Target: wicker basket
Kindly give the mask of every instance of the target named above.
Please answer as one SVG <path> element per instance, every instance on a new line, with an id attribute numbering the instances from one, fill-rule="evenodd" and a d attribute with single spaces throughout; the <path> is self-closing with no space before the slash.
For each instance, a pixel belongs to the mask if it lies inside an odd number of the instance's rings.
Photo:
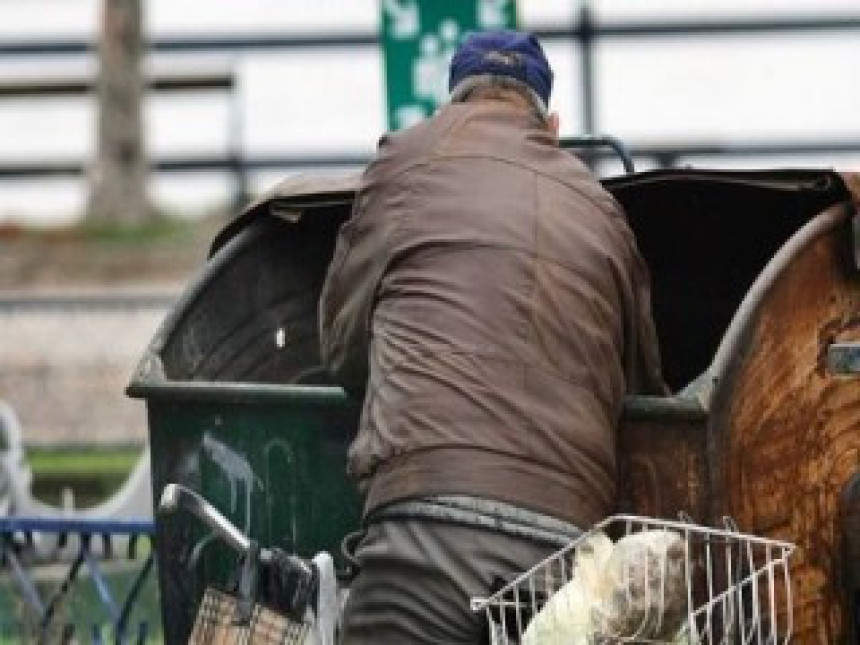
<path id="1" fill-rule="evenodd" d="M 255 605 L 248 625 L 233 625 L 237 604 L 237 598 L 209 586 L 206 591 L 197 614 L 194 626 L 188 644 L 193 645 L 303 645 L 308 637 L 310 626 L 304 622 L 297 622 L 259 604 Z"/>

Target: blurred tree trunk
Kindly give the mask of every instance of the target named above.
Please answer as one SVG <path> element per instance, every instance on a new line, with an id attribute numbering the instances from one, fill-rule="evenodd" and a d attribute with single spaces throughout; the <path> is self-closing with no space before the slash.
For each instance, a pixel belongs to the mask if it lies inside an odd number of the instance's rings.
<path id="1" fill-rule="evenodd" d="M 92 169 L 88 213 L 88 220 L 133 225 L 144 221 L 152 214 L 146 192 L 147 165 L 144 147 L 144 133 L 142 107 L 145 88 L 142 66 L 143 49 L 142 20 L 142 0 L 103 0 L 102 31 L 99 47 L 99 69 L 97 83 L 98 109 L 97 155 Z"/>

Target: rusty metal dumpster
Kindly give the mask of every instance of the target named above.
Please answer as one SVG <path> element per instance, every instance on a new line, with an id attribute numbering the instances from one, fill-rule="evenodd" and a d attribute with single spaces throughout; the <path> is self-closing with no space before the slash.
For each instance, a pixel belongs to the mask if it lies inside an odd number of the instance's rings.
<path id="1" fill-rule="evenodd" d="M 604 182 L 624 207 L 652 273 L 654 311 L 667 379 L 677 394 L 670 397 L 629 397 L 619 433 L 620 510 L 668 518 L 683 510 L 699 522 L 711 523 L 724 513 L 736 516 L 743 530 L 800 542 L 803 549 L 797 561 L 796 626 L 802 642 L 834 642 L 847 633 L 851 606 L 840 578 L 838 496 L 860 462 L 860 430 L 850 411 L 856 398 L 847 378 L 829 374 L 822 359 L 833 340 L 851 339 L 860 317 L 860 289 L 851 251 L 851 226 L 847 192 L 838 174 L 822 171 L 726 172 L 675 170 L 628 175 Z M 358 522 L 358 499 L 343 475 L 345 450 L 357 422 L 358 402 L 327 383 L 317 356 L 316 302 L 339 224 L 349 215 L 356 178 L 332 175 L 287 180 L 241 215 L 214 240 L 211 259 L 152 340 L 128 391 L 147 402 L 155 494 L 168 482 L 184 483 L 214 502 L 231 520 L 259 541 L 307 554 L 323 549 L 335 552 L 340 538 Z M 193 524 L 172 519 L 158 522 L 157 545 L 165 623 L 171 643 L 187 637 L 204 584 L 223 581 L 234 561 Z"/>
<path id="2" fill-rule="evenodd" d="M 860 281 L 855 244 L 857 223 L 841 177 L 829 172 L 677 173 L 659 178 L 651 189 L 636 190 L 648 177 L 634 177 L 614 183 L 613 192 L 625 204 L 653 277 L 655 315 L 668 379 L 684 396 L 700 402 L 702 416 L 696 419 L 653 409 L 648 416 L 629 408 L 621 433 L 622 473 L 628 506 L 645 515 L 668 516 L 682 508 L 713 526 L 724 514 L 733 517 L 746 532 L 794 541 L 800 546 L 792 564 L 794 643 L 856 642 L 858 579 L 856 575 L 859 534 L 849 527 L 857 525 L 858 497 L 850 484 L 860 470 L 860 394 L 855 375 L 827 360 L 837 343 L 850 348 L 860 337 Z"/>

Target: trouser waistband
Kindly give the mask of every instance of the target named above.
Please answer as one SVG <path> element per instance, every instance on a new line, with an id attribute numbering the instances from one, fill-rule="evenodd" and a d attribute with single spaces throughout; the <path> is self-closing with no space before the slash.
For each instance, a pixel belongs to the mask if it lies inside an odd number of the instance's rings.
<path id="1" fill-rule="evenodd" d="M 510 536 L 530 539 L 562 547 L 581 536 L 582 528 L 559 519 L 503 502 L 463 495 L 439 495 L 417 499 L 394 502 L 374 510 L 364 521 L 365 525 L 392 519 L 422 519 L 452 523 L 499 532 Z"/>

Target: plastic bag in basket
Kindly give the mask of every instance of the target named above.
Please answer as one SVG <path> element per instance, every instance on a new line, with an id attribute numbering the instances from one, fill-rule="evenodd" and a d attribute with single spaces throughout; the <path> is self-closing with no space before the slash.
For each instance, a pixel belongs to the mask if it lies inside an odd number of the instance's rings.
<path id="1" fill-rule="evenodd" d="M 594 632 L 594 627 L 592 611 L 603 594 L 601 587 L 604 581 L 604 573 L 612 552 L 613 544 L 603 533 L 597 532 L 586 537 L 576 548 L 576 554 L 571 580 L 562 586 L 556 593 L 551 596 L 529 624 L 522 637 L 521 645 L 587 645 Z"/>
<path id="2" fill-rule="evenodd" d="M 555 593 L 533 619 L 523 634 L 522 645 L 584 645 L 594 642 L 594 637 L 634 637 L 642 639 L 670 641 L 677 636 L 687 611 L 686 598 L 685 551 L 683 539 L 675 532 L 660 530 L 632 534 L 614 543 L 601 532 L 592 533 L 577 547 L 572 578 Z"/>
<path id="3" fill-rule="evenodd" d="M 687 614 L 687 585 L 685 567 L 685 546 L 683 538 L 675 532 L 664 530 L 650 530 L 631 534 L 616 542 L 606 566 L 601 598 L 592 611 L 596 631 L 607 636 L 634 637 L 660 641 L 670 641 L 675 638 Z"/>

